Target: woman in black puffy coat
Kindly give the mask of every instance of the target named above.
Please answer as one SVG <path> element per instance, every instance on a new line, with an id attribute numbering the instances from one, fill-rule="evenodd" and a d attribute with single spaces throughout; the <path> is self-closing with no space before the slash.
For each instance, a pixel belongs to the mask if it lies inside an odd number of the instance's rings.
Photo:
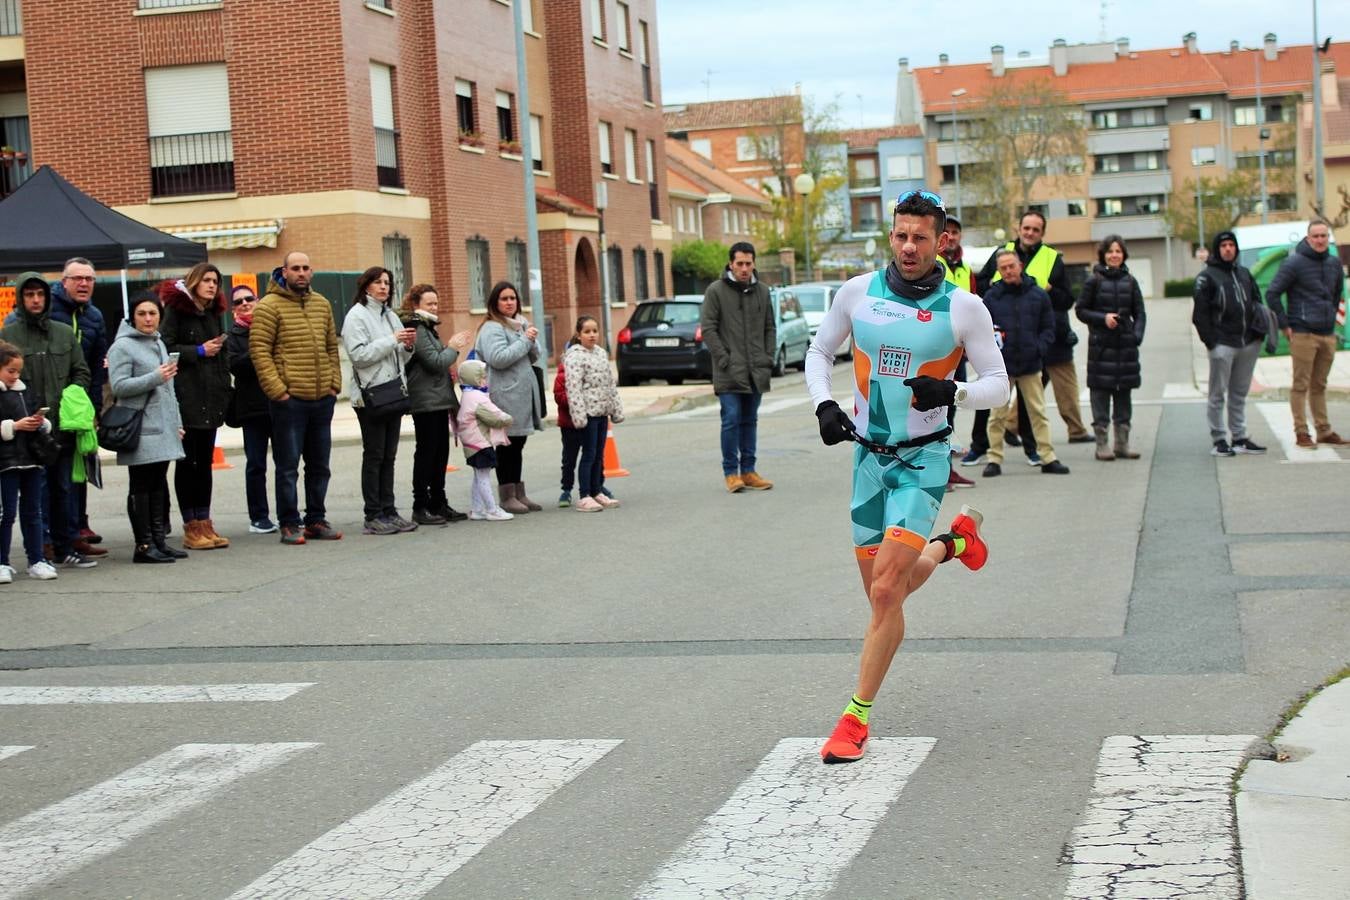
<path id="1" fill-rule="evenodd" d="M 1082 289 L 1076 308 L 1078 318 L 1089 326 L 1087 374 L 1098 460 L 1137 459 L 1140 455 L 1129 447 L 1132 412 L 1131 391 L 1141 385 L 1140 350 L 1145 328 L 1145 312 L 1140 287 L 1125 265 L 1128 254 L 1124 241 L 1119 235 L 1109 235 L 1098 247 L 1098 263 Z M 1108 443 L 1108 424 L 1114 425 L 1114 448 Z"/>

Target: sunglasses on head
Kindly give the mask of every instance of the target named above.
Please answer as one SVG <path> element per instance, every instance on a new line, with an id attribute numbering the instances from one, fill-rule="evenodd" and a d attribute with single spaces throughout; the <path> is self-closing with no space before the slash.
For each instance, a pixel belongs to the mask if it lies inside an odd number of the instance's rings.
<path id="1" fill-rule="evenodd" d="M 924 190 L 910 190 L 899 195 L 894 203 L 897 205 L 902 203 L 915 196 L 917 196 L 930 202 L 945 212 L 945 204 L 941 196 L 930 191 Z"/>

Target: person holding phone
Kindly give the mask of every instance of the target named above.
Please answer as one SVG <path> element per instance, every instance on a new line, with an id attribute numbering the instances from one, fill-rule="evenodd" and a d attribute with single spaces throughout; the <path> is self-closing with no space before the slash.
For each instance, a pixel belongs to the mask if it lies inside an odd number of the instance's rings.
<path id="1" fill-rule="evenodd" d="M 129 512 L 135 543 L 134 563 L 171 563 L 188 555 L 166 544 L 168 495 L 167 471 L 170 461 L 184 459 L 184 431 L 175 385 L 179 375 L 178 364 L 171 360 L 160 339 L 161 307 L 156 295 L 147 292 L 137 297 L 131 307 L 130 318 L 119 326 L 118 334 L 108 351 L 109 385 L 117 403 L 144 410 L 139 442 L 134 450 L 117 452 L 117 464 L 129 467 Z"/>
<path id="2" fill-rule="evenodd" d="M 10 563 L 12 531 L 15 519 L 19 520 L 29 577 L 40 580 L 56 579 L 57 571 L 44 559 L 41 529 L 40 502 L 43 469 L 33 446 L 35 432 L 50 435 L 53 425 L 47 418 L 50 408 L 43 406 L 33 411 L 37 404 L 36 396 L 20 378 L 24 364 L 23 352 L 13 344 L 0 340 L 0 498 L 4 512 L 0 519 L 0 584 L 10 584 L 17 573 Z"/>
<path id="3" fill-rule="evenodd" d="M 492 288 L 487 301 L 487 318 L 480 327 L 475 346 L 477 356 L 485 361 L 489 369 L 490 397 L 495 404 L 512 417 L 512 424 L 506 429 L 510 444 L 497 448 L 497 474 L 501 508 L 514 515 L 543 509 L 526 495 L 523 479 L 523 450 L 529 435 L 542 428 L 543 407 L 542 384 L 533 367 L 545 355 L 538 340 L 539 330 L 522 315 L 519 290 L 511 282 L 499 282 Z"/>
<path id="4" fill-rule="evenodd" d="M 361 484 L 364 508 L 363 534 L 388 535 L 415 531 L 419 525 L 398 515 L 394 490 L 395 464 L 403 415 L 367 407 L 363 391 L 399 378 L 407 394 L 406 366 L 413 355 L 416 329 L 405 326 L 390 307 L 392 272 L 379 266 L 367 269 L 358 280 L 353 303 L 343 323 L 341 338 L 352 364 L 353 382 L 349 389 L 349 396 L 356 413 L 362 436 Z"/>
<path id="5" fill-rule="evenodd" d="M 216 532 L 211 516 L 212 468 L 217 429 L 223 424 L 231 396 L 232 384 L 224 343 L 222 279 L 219 269 L 210 263 L 198 263 L 182 279 L 161 284 L 159 292 L 164 308 L 160 333 L 170 353 L 176 353 L 180 374 L 175 389 L 185 432 L 182 458 L 175 467 L 175 491 L 184 525 L 183 547 L 189 550 L 206 550 L 229 547 L 229 540 Z"/>

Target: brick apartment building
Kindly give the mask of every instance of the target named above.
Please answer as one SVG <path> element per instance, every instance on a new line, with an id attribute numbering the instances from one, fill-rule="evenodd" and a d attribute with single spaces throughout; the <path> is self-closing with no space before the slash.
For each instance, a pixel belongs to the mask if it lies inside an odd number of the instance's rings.
<path id="1" fill-rule="evenodd" d="M 772 194 L 792 193 L 791 181 L 801 170 L 806 148 L 802 100 L 799 93 L 769 97 L 684 104 L 665 107 L 666 134 L 686 144 L 695 153 L 711 161 L 714 166 L 745 184 Z M 775 164 L 780 164 L 787 183 L 783 184 Z"/>
<path id="2" fill-rule="evenodd" d="M 289 249 L 305 250 L 319 270 L 350 272 L 383 263 L 402 285 L 431 280 L 451 309 L 449 328 L 472 326 L 494 281 L 508 279 L 526 288 L 528 272 L 522 165 L 535 169 L 543 297 L 558 349 L 579 311 L 602 316 L 600 222 L 608 249 L 605 285 L 615 330 L 626 321 L 631 302 L 665 286 L 672 228 L 665 220 L 665 167 L 654 0 L 522 0 L 531 109 L 521 114 L 510 0 L 295 0 L 284 5 L 253 0 L 127 0 L 94 4 L 0 1 L 0 119 L 4 142 L 28 153 L 26 168 L 6 167 L 10 189 L 37 164 L 49 164 L 92 196 L 139 220 L 207 243 L 213 261 L 227 272 L 269 271 Z M 523 160 L 521 142 L 528 128 L 533 159 Z"/>
<path id="3" fill-rule="evenodd" d="M 753 188 L 718 168 L 708 159 L 692 150 L 682 142 L 667 138 L 666 143 L 668 178 L 675 242 L 702 239 L 729 245 L 738 241 L 753 241 L 753 229 L 761 225 L 769 215 L 770 201 L 763 191 Z"/>
<path id="4" fill-rule="evenodd" d="M 1267 167 L 1293 167 L 1294 191 L 1271 192 L 1266 216 L 1272 222 L 1310 217 L 1311 141 L 1297 140 L 1297 152 L 1271 146 L 1281 125 L 1296 124 L 1306 135 L 1311 119 L 1312 48 L 1308 45 L 1281 47 L 1271 33 L 1258 48 L 1243 49 L 1235 42 L 1221 52 L 1200 52 L 1195 33 L 1189 33 L 1180 47 L 1135 51 L 1124 38 L 1112 43 L 1069 45 L 1058 39 L 1045 57 L 1008 59 L 1002 47 L 993 46 L 989 62 L 953 65 L 943 53 L 937 66 L 912 69 L 901 59 L 897 81 L 896 122 L 923 125 L 928 145 L 928 179 L 954 207 L 957 146 L 969 120 L 995 85 L 1047 81 L 1082 111 L 1087 128 L 1087 159 L 1043 160 L 1047 176 L 1039 180 L 1031 200 L 1049 219 L 1046 241 L 1063 251 L 1072 273 L 1082 278 L 1095 258 L 1096 243 L 1109 234 L 1120 234 L 1130 243 L 1130 266 L 1147 292 L 1161 295 L 1163 279 L 1188 277 L 1197 271 L 1190 245 L 1169 236 L 1163 213 L 1171 201 L 1194 202 L 1186 182 L 1221 176 L 1235 168 L 1255 168 L 1264 149 Z M 1323 58 L 1324 84 L 1335 86 L 1335 70 L 1350 67 L 1350 43 L 1332 44 Z M 980 164 L 979 154 L 968 141 L 960 146 L 961 166 Z M 994 242 L 989 228 L 965 234 L 968 246 Z M 1260 92 L 1268 138 L 1262 143 L 1255 104 Z M 981 197 L 963 189 L 964 208 L 980 207 Z M 1259 223 L 1259 211 L 1251 210 L 1239 224 Z M 1328 192 L 1328 207 L 1335 212 L 1334 195 Z"/>

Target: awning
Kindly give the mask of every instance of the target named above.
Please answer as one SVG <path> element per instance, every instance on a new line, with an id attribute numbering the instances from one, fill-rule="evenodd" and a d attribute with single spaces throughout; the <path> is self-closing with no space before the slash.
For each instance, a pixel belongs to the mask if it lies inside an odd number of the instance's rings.
<path id="1" fill-rule="evenodd" d="M 282 220 L 277 219 L 242 222 L 232 222 L 198 225 L 169 226 L 161 229 L 178 237 L 204 244 L 208 250 L 229 250 L 262 247 L 275 248 L 277 244 L 277 236 L 283 226 Z"/>

